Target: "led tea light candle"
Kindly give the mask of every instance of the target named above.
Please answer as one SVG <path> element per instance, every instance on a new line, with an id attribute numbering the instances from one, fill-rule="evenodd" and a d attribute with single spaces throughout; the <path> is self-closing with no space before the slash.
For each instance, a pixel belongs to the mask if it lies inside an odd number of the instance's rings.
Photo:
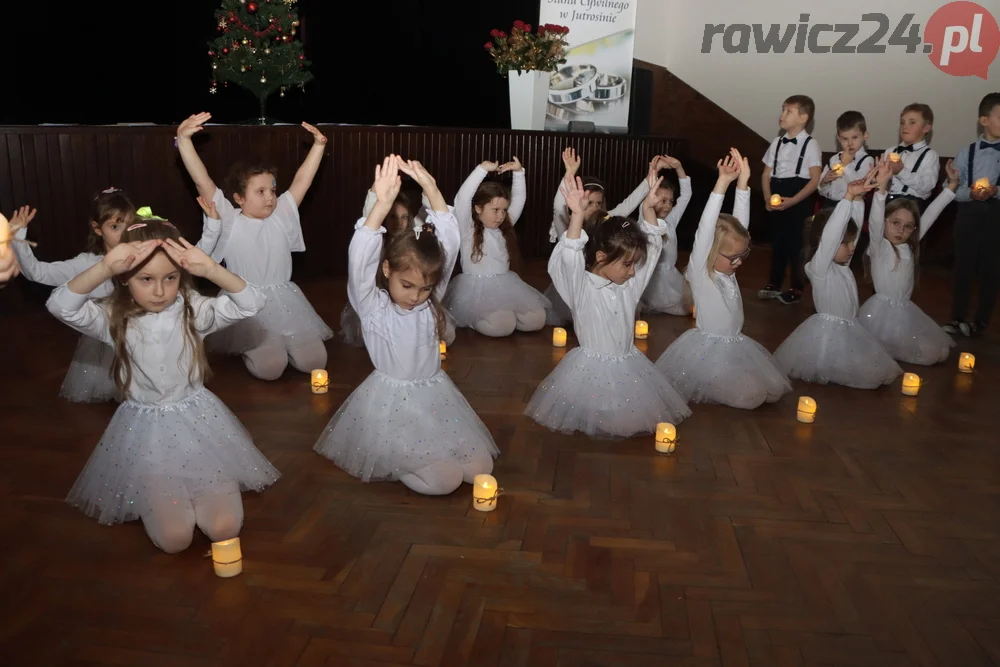
<path id="1" fill-rule="evenodd" d="M 447 346 L 445 341 L 439 341 L 439 346 L 440 360 L 445 360 L 446 358 Z"/>
<path id="2" fill-rule="evenodd" d="M 567 343 L 567 333 L 564 328 L 556 327 L 553 332 L 553 346 L 558 347 L 565 347 Z"/>
<path id="3" fill-rule="evenodd" d="M 910 396 L 914 396 L 918 395 L 921 383 L 920 377 L 913 373 L 904 373 L 902 381 L 902 394 Z"/>
<path id="4" fill-rule="evenodd" d="M 324 394 L 328 392 L 329 384 L 329 379 L 328 372 L 323 369 L 316 369 L 311 372 L 311 383 L 312 393 L 317 394 Z"/>
<path id="5" fill-rule="evenodd" d="M 901 157 L 898 153 L 892 152 L 889 155 L 889 160 L 892 162 L 896 163 L 900 162 Z"/>
<path id="6" fill-rule="evenodd" d="M 496 480 L 492 475 L 484 474 L 474 476 L 473 489 L 473 507 L 477 510 L 485 512 L 489 512 L 495 510 L 497 505 L 497 499 L 501 493 Z"/>
<path id="7" fill-rule="evenodd" d="M 242 572 L 242 556 L 241 551 L 240 540 L 238 537 L 223 541 L 212 543 L 211 548 L 211 552 L 215 573 L 219 577 L 227 578 L 235 576 Z"/>
<path id="8" fill-rule="evenodd" d="M 642 320 L 638 320 L 635 324 L 635 338 L 640 339 L 645 339 L 648 337 L 649 327 L 648 323 Z"/>
<path id="9" fill-rule="evenodd" d="M 839 176 L 843 174 L 844 168 L 843 164 L 839 163 L 833 165 L 831 169 L 832 172 Z"/>
<path id="10" fill-rule="evenodd" d="M 658 423 L 656 428 L 655 437 L 655 448 L 658 453 L 672 454 L 675 450 L 677 439 L 676 428 L 673 424 L 667 423 Z"/>
<path id="11" fill-rule="evenodd" d="M 770 199 L 770 205 L 773 207 L 781 205 L 782 201 L 782 197 L 777 194 L 773 194 Z"/>
<path id="12" fill-rule="evenodd" d="M 985 190 L 990 188 L 991 184 L 988 178 L 984 177 L 976 180 L 973 187 L 978 190 Z"/>
<path id="13" fill-rule="evenodd" d="M 974 370 L 975 360 L 975 356 L 970 353 L 964 352 L 959 355 L 958 362 L 958 371 L 965 373 L 972 373 Z"/>
<path id="14" fill-rule="evenodd" d="M 817 402 L 812 398 L 807 396 L 803 396 L 798 399 L 797 414 L 797 421 L 804 423 L 812 423 L 814 422 L 817 409 Z"/>

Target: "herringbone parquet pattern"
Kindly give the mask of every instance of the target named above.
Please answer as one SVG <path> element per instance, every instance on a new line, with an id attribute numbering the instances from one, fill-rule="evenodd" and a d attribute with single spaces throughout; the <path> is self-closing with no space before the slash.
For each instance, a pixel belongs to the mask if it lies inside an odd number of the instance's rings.
<path id="1" fill-rule="evenodd" d="M 610 443 L 548 433 L 520 415 L 525 402 L 559 357 L 545 333 L 493 341 L 463 330 L 445 367 L 487 423 L 503 452 L 495 474 L 506 492 L 494 514 L 472 511 L 468 485 L 449 498 L 419 497 L 397 484 L 360 484 L 314 454 L 310 447 L 335 408 L 371 369 L 365 352 L 330 343 L 331 393 L 311 395 L 304 375 L 292 373 L 271 384 L 250 380 L 237 359 L 212 359 L 217 378 L 209 386 L 230 405 L 284 476 L 270 491 L 245 497 L 244 574 L 228 581 L 214 576 L 203 536 L 184 554 L 167 556 L 153 548 L 138 523 L 102 528 L 62 502 L 113 411 L 113 405 L 74 405 L 55 399 L 76 335 L 41 312 L 5 321 L 0 446 L 0 664 L 12 666 L 310 666 L 470 665 L 488 667 L 911 665 L 966 667 L 1000 663 L 1000 475 L 996 413 L 1000 362 L 995 336 L 959 344 L 978 356 L 975 376 L 957 375 L 953 362 L 918 371 L 926 382 L 918 399 L 905 398 L 896 386 L 871 392 L 797 384 L 793 396 L 752 412 L 700 405 L 682 426 L 675 456 L 656 456 L 650 437 Z M 751 297 L 767 259 L 758 256 L 745 273 L 747 332 L 772 350 L 809 312 L 810 305 L 759 304 Z M 917 299 L 934 318 L 947 314 L 947 275 L 925 270 Z M 327 322 L 336 323 L 343 300 L 342 282 L 303 285 Z M 691 321 L 653 316 L 647 353 L 654 359 Z M 818 399 L 820 416 L 812 427 L 794 421 L 795 397 L 804 392 Z M 545 287 L 540 265 L 532 266 L 535 285 Z"/>

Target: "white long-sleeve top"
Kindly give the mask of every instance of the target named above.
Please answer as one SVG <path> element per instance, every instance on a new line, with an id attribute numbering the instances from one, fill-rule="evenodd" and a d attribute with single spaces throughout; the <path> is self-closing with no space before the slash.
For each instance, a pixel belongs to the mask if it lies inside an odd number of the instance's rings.
<path id="1" fill-rule="evenodd" d="M 53 262 L 42 262 L 36 258 L 31 247 L 25 243 L 11 243 L 21 268 L 22 275 L 30 281 L 54 287 L 64 284 L 90 267 L 103 260 L 103 256 L 88 252 L 82 253 L 70 259 Z M 109 280 L 104 282 L 88 295 L 89 298 L 102 298 L 111 294 L 114 288 L 113 282 Z M 27 236 L 27 228 L 23 227 L 16 232 L 15 238 L 24 240 Z"/>
<path id="2" fill-rule="evenodd" d="M 218 262 L 225 260 L 229 270 L 244 278 L 248 282 L 260 286 L 280 285 L 290 281 L 292 272 L 291 252 L 303 252 L 306 248 L 302 232 L 298 208 L 290 192 L 286 191 L 278 199 L 274 212 L 264 220 L 247 217 L 230 203 L 218 187 L 213 196 L 221 221 L 216 243 L 210 251 L 199 242 L 199 246 Z M 214 234 L 208 226 L 205 233 Z M 205 246 L 212 245 L 207 240 Z"/>
<path id="3" fill-rule="evenodd" d="M 659 219 L 656 226 L 643 222 L 630 221 L 629 224 L 640 224 L 648 239 L 646 260 L 631 279 L 620 285 L 586 270 L 584 250 L 589 236 L 582 230 L 580 239 L 569 239 L 563 233 L 550 258 L 548 270 L 557 291 L 572 311 L 575 331 L 581 346 L 596 353 L 617 357 L 626 356 L 634 347 L 634 326 L 636 307 L 651 277 L 662 248 L 663 236 L 667 231 L 667 224 Z"/>
<path id="4" fill-rule="evenodd" d="M 695 305 L 697 327 L 702 331 L 713 335 L 730 337 L 740 335 L 744 321 L 743 304 L 739 286 L 735 274 L 724 274 L 707 265 L 714 239 L 716 227 L 725 195 L 711 193 L 707 202 L 697 229 L 685 276 L 690 284 Z M 749 223 L 750 190 L 736 189 L 733 214 L 746 229 Z"/>
<path id="5" fill-rule="evenodd" d="M 676 265 L 678 253 L 678 246 L 677 227 L 692 197 L 692 189 L 690 177 L 679 179 L 680 189 L 676 203 L 665 219 L 667 231 L 663 238 L 663 245 L 658 264 L 664 267 L 671 267 Z"/>
<path id="6" fill-rule="evenodd" d="M 550 242 L 554 243 L 567 231 L 570 217 L 562 190 L 558 188 L 553 203 L 553 220 L 550 227 Z M 612 216 L 627 216 L 638 208 L 649 192 L 651 185 L 645 178 L 622 202 L 608 212 Z"/>
<path id="7" fill-rule="evenodd" d="M 912 294 L 914 283 L 914 266 L 912 252 L 909 245 L 905 243 L 894 246 L 885 236 L 885 217 L 886 193 L 876 192 L 869 217 L 870 244 L 867 251 L 870 258 L 870 266 L 873 283 L 877 294 L 899 301 L 908 301 Z M 920 217 L 918 239 L 922 239 L 944 209 L 955 197 L 955 193 L 949 188 L 944 188 L 940 194 L 930 203 Z"/>
<path id="8" fill-rule="evenodd" d="M 859 306 L 858 292 L 855 277 L 849 266 L 834 262 L 834 258 L 843 241 L 848 223 L 852 218 L 864 217 L 864 201 L 849 201 L 841 198 L 824 227 L 818 247 L 810 260 L 805 265 L 804 269 L 812 285 L 813 299 L 817 313 L 829 315 L 852 321 L 856 318 Z"/>
<path id="9" fill-rule="evenodd" d="M 178 295 L 176 301 L 160 313 L 147 313 L 131 318 L 126 333 L 126 345 L 132 366 L 131 384 L 128 388 L 130 400 L 138 403 L 160 405 L 180 402 L 203 388 L 203 381 L 195 375 L 194 381 L 188 378 L 194 359 L 185 337 L 183 296 Z M 265 296 L 249 283 L 240 293 L 211 298 L 192 292 L 190 296 L 198 332 L 203 337 L 257 313 L 265 304 Z M 110 335 L 108 309 L 84 295 L 75 294 L 64 284 L 53 291 L 47 302 L 49 312 L 74 329 L 110 345 L 115 345 Z"/>
<path id="10" fill-rule="evenodd" d="M 929 147 L 924 139 L 912 145 L 912 150 L 903 150 L 907 147 L 902 144 L 885 149 L 887 153 L 898 152 L 902 163 L 904 167 L 900 173 L 893 176 L 888 192 L 893 195 L 900 194 L 912 195 L 922 199 L 928 199 L 939 181 L 940 163 L 940 157 L 934 149 Z M 924 151 L 926 153 L 917 171 L 912 171 Z"/>
<path id="11" fill-rule="evenodd" d="M 440 357 L 436 315 L 430 300 L 410 310 L 403 309 L 392 301 L 387 291 L 378 288 L 375 279 L 381 257 L 384 229 L 373 230 L 365 226 L 361 218 L 352 239 L 349 248 L 348 297 L 360 320 L 365 344 L 374 367 L 395 380 L 408 381 L 431 378 L 440 370 Z M 439 300 L 443 298 L 457 258 L 461 241 L 455 214 L 429 211 L 429 221 L 435 225 L 435 233 L 444 251 L 444 263 L 441 280 L 433 291 Z"/>
<path id="12" fill-rule="evenodd" d="M 482 257 L 476 262 L 472 257 L 474 226 L 472 215 L 472 202 L 478 188 L 488 173 L 481 165 L 476 167 L 460 188 L 455 198 L 454 208 L 461 236 L 461 250 L 462 272 L 471 275 L 494 275 L 509 272 L 510 258 L 505 237 L 499 228 L 494 229 L 484 228 L 482 248 Z M 521 170 L 512 172 L 513 179 L 510 204 L 507 214 L 512 224 L 516 224 L 524 209 L 526 198 L 525 171 Z"/>

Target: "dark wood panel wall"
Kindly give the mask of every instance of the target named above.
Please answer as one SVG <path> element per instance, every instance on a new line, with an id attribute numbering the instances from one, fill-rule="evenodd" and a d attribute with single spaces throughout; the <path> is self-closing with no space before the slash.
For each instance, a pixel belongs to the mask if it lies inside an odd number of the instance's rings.
<path id="1" fill-rule="evenodd" d="M 320 126 L 329 139 L 326 156 L 300 212 L 308 251 L 294 254 L 296 279 L 346 275 L 346 250 L 377 163 L 392 151 L 425 164 L 450 202 L 469 172 L 484 159 L 506 161 L 516 154 L 526 169 L 528 201 L 517 228 L 522 256 L 533 258 L 546 257 L 551 249 L 548 239 L 553 197 L 563 172 L 561 151 L 572 144 L 583 157 L 582 173 L 598 175 L 606 183 L 610 199 L 617 201 L 629 193 L 645 174 L 652 155 L 667 153 L 684 155 L 682 143 L 672 139 L 586 134 L 404 127 Z M 35 254 L 44 262 L 67 258 L 82 251 L 88 232 L 88 203 L 95 193 L 111 185 L 124 189 L 138 206 L 150 205 L 156 214 L 171 219 L 192 242 L 200 236 L 201 212 L 195 200 L 196 192 L 174 147 L 174 126 L 121 127 L 115 126 L 19 126 L 0 128 L 0 210 L 7 214 L 24 203 L 38 208 L 38 215 L 29 228 L 29 238 L 39 243 Z M 311 136 L 298 126 L 209 126 L 195 137 L 195 144 L 212 177 L 221 187 L 231 166 L 239 160 L 265 160 L 277 167 L 279 191 L 286 189 L 310 146 Z M 0 309 L 6 311 L 39 301 L 46 294 L 17 280 L 0 294 Z"/>

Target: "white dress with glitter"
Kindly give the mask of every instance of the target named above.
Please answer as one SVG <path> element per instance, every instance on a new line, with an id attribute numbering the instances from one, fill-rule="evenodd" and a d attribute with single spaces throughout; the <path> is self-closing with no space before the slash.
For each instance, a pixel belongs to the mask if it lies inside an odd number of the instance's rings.
<path id="1" fill-rule="evenodd" d="M 160 313 L 147 313 L 130 319 L 125 338 L 133 370 L 126 400 L 120 404 L 102 437 L 68 495 L 67 501 L 104 525 L 137 519 L 166 503 L 185 500 L 192 503 L 237 485 L 244 490 L 261 490 L 276 481 L 280 475 L 254 445 L 248 432 L 218 397 L 206 389 L 194 369 L 192 353 L 185 336 L 183 296 L 178 296 L 176 302 Z M 200 337 L 257 313 L 264 304 L 264 295 L 249 284 L 241 293 L 211 299 L 192 292 L 190 299 Z M 84 295 L 74 294 L 65 284 L 54 291 L 47 302 L 48 311 L 74 329 L 112 345 L 107 310 Z"/>
<path id="2" fill-rule="evenodd" d="M 863 219 L 864 202 L 841 200 L 825 225 L 820 242 L 813 256 L 804 268 L 811 283 L 816 312 L 796 328 L 773 354 L 780 369 L 790 377 L 823 384 L 832 383 L 859 389 L 874 389 L 893 382 L 903 371 L 882 346 L 858 321 L 858 295 L 855 277 L 849 266 L 833 262 L 843 240 L 850 219 Z"/>
<path id="3" fill-rule="evenodd" d="M 787 376 L 780 370 L 769 352 L 761 345 L 741 332 L 744 319 L 742 297 L 735 274 L 726 274 L 706 268 L 724 198 L 721 194 L 711 193 L 701 218 L 685 275 L 691 287 L 696 310 L 696 328 L 686 331 L 667 348 L 655 363 L 688 401 L 718 403 L 741 409 L 753 409 L 766 402 L 775 402 L 792 388 Z M 736 189 L 733 214 L 745 228 L 749 221 L 749 190 Z"/>
<path id="4" fill-rule="evenodd" d="M 281 339 L 287 349 L 301 341 L 330 339 L 334 334 L 315 311 L 298 286 L 291 281 L 292 267 L 291 253 L 305 250 L 298 208 L 290 192 L 283 193 L 278 199 L 274 212 L 264 220 L 246 217 L 226 199 L 221 189 L 216 189 L 213 199 L 222 220 L 218 241 L 209 254 L 218 262 L 225 261 L 227 268 L 262 289 L 267 300 L 263 309 L 254 316 L 210 336 L 206 341 L 210 349 L 233 354 L 241 354 L 258 347 L 268 340 Z"/>
<path id="5" fill-rule="evenodd" d="M 595 437 L 614 438 L 654 432 L 658 422 L 678 423 L 692 413 L 684 400 L 646 356 L 636 349 L 633 340 L 636 307 L 654 269 L 667 225 L 661 220 L 657 227 L 632 221 L 628 224 L 642 224 L 648 239 L 647 259 L 631 279 L 619 285 L 588 271 L 585 266 L 584 249 L 589 236 L 583 230 L 579 239 L 568 239 L 564 233 L 551 256 L 548 269 L 554 284 L 574 314 L 574 329 L 581 346 L 570 350 L 534 393 L 525 411 L 526 415 L 552 430 L 567 433 L 579 431 Z"/>
<path id="6" fill-rule="evenodd" d="M 375 231 L 361 224 L 355 231 L 349 249 L 348 295 L 360 318 L 365 343 L 375 369 L 336 411 L 313 448 L 350 474 L 364 481 L 391 480 L 441 461 L 452 461 L 460 465 L 497 457 L 499 452 L 489 431 L 448 376 L 441 370 L 436 316 L 430 300 L 411 310 L 400 309 L 375 283 L 375 274 L 381 255 L 383 230 Z M 428 217 L 434 225 L 446 259 L 441 281 L 434 290 L 438 297 L 447 287 L 448 278 L 453 270 L 460 242 L 457 220 L 452 213 L 431 212 Z"/>
<path id="7" fill-rule="evenodd" d="M 483 228 L 482 257 L 473 260 L 474 223 L 472 217 L 472 202 L 476 192 L 488 172 L 478 165 L 461 187 L 455 198 L 455 213 L 461 232 L 461 252 L 462 272 L 451 280 L 443 302 L 459 327 L 472 327 L 479 321 L 495 313 L 504 311 L 522 314 L 545 310 L 551 305 L 545 297 L 510 270 L 510 259 L 506 240 L 501 229 Z M 526 198 L 524 170 L 513 172 L 513 184 L 508 215 L 512 224 L 516 224 L 523 210 Z"/>
<path id="8" fill-rule="evenodd" d="M 570 308 L 560 295 L 554 284 L 550 284 L 543 293 L 552 305 L 546 310 L 546 324 L 550 326 L 562 327 L 573 326 L 573 315 Z M 550 228 L 549 239 L 551 243 L 556 243 L 568 229 L 569 219 L 569 213 L 565 198 L 560 189 L 557 189 L 553 203 L 553 218 Z M 648 194 L 651 185 L 644 179 L 633 191 L 630 195 L 613 209 L 609 211 L 609 215 L 614 216 L 627 217 L 637 209 Z"/>
<path id="9" fill-rule="evenodd" d="M 642 297 L 641 308 L 643 312 L 688 316 L 692 311 L 692 302 L 691 291 L 684 277 L 676 266 L 678 251 L 677 227 L 692 197 L 691 178 L 679 179 L 680 193 L 674 206 L 665 219 L 668 229 L 663 241 L 663 250 L 649 283 Z"/>
<path id="10" fill-rule="evenodd" d="M 871 274 L 876 292 L 860 309 L 859 318 L 862 324 L 897 361 L 920 365 L 932 365 L 946 360 L 956 343 L 946 332 L 910 300 L 914 285 L 914 262 L 911 250 L 908 244 L 893 245 L 884 235 L 885 223 L 884 216 L 886 197 L 885 193 L 877 192 L 874 197 L 869 218 L 870 243 L 868 250 Z M 955 194 L 950 188 L 945 188 L 927 207 L 920 218 L 919 237 L 921 240 L 947 205 L 954 199 Z"/>

